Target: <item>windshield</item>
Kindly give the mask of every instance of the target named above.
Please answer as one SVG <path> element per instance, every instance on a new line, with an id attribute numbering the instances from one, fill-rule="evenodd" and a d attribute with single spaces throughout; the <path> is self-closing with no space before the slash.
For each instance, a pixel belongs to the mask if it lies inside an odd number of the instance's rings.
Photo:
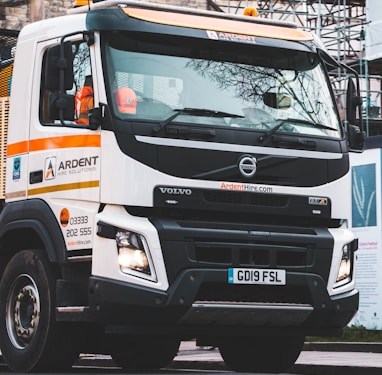
<path id="1" fill-rule="evenodd" d="M 242 44 L 230 43 L 220 44 L 215 41 L 182 42 L 169 38 L 160 42 L 141 37 L 134 37 L 121 33 L 109 33 L 104 41 L 109 87 L 109 94 L 114 112 L 119 118 L 153 123 L 153 129 L 160 130 L 170 124 L 200 124 L 197 126 L 234 128 L 268 132 L 294 133 L 337 138 L 342 136 L 334 101 L 326 79 L 325 72 L 316 55 L 306 51 L 296 51 L 263 47 L 251 45 L 244 49 Z"/>

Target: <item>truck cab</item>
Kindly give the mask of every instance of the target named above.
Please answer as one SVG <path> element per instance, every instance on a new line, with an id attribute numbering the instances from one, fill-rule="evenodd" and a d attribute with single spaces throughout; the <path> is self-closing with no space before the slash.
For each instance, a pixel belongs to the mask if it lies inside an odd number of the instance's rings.
<path id="1" fill-rule="evenodd" d="M 306 334 L 331 334 L 346 326 L 359 308 L 354 276 L 354 262 L 357 240 L 347 226 L 350 210 L 349 152 L 362 150 L 362 128 L 353 115 L 359 105 L 356 87 L 349 83 L 349 125 L 340 119 L 328 72 L 340 66 L 328 56 L 313 34 L 298 29 L 294 24 L 138 2 L 109 0 L 71 10 L 67 16 L 27 25 L 19 34 L 12 85 L 6 156 L 6 188 L 4 206 L 0 216 L 0 349 L 8 366 L 16 371 L 58 370 L 70 366 L 81 351 L 110 353 L 119 366 L 131 370 L 163 367 L 175 357 L 180 340 L 195 338 L 200 342 L 218 346 L 227 366 L 238 371 L 286 371 L 298 357 Z"/>

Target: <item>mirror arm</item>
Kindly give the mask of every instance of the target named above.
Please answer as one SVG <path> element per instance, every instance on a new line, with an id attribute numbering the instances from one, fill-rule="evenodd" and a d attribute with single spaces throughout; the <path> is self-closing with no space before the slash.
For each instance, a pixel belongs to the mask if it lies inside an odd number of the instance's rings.
<path id="1" fill-rule="evenodd" d="M 362 103 L 362 97 L 360 93 L 360 84 L 359 75 L 357 71 L 353 68 L 342 62 L 341 61 L 341 65 L 345 71 L 347 71 L 354 75 L 356 82 L 356 94 L 352 100 L 354 106 L 357 106 L 358 108 L 359 125 L 361 132 L 364 132 L 364 125 L 362 115 L 362 107 L 361 109 Z"/>
<path id="2" fill-rule="evenodd" d="M 67 34 L 62 36 L 60 40 L 60 56 L 57 62 L 57 66 L 59 70 L 59 88 L 60 102 L 66 102 L 64 97 L 66 93 L 65 86 L 65 71 L 68 67 L 67 56 L 65 56 L 65 39 L 71 36 L 77 35 L 82 33 L 83 39 L 90 47 L 94 42 L 94 33 L 89 31 L 84 31 L 80 32 L 75 32 Z M 65 108 L 59 106 L 59 119 L 62 125 L 66 125 L 64 117 Z"/>

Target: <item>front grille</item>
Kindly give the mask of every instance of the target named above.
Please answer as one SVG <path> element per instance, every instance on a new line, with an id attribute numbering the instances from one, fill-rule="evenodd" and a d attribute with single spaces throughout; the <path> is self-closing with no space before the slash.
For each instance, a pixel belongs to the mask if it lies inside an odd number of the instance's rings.
<path id="1" fill-rule="evenodd" d="M 196 300 L 198 303 L 219 302 L 250 303 L 278 303 L 285 304 L 289 303 L 298 304 L 312 304 L 309 291 L 306 286 L 299 286 L 289 285 L 281 286 L 259 285 L 236 285 L 210 282 L 202 284 L 197 295 Z"/>
<path id="2" fill-rule="evenodd" d="M 197 269 L 202 273 L 206 270 L 225 270 L 229 268 L 247 268 L 280 269 L 290 272 L 301 274 L 318 274 L 326 283 L 329 276 L 330 265 L 332 260 L 333 238 L 327 229 L 310 227 L 307 225 L 300 227 L 293 226 L 271 225 L 246 222 L 237 223 L 210 221 L 190 220 L 151 219 L 159 232 L 167 274 L 170 283 L 175 281 L 184 270 L 191 269 Z"/>
<path id="3" fill-rule="evenodd" d="M 217 191 L 203 191 L 203 197 L 206 202 L 213 203 L 227 204 L 244 205 L 258 206 L 275 207 L 286 207 L 288 204 L 289 197 L 285 195 L 265 194 L 256 194 L 243 192 Z"/>
<path id="4" fill-rule="evenodd" d="M 201 267 L 203 264 L 220 265 L 272 267 L 278 267 L 294 269 L 304 269 L 311 261 L 313 256 L 312 251 L 305 247 L 299 246 L 290 246 L 271 244 L 241 244 L 219 243 L 195 243 L 195 259 Z"/>

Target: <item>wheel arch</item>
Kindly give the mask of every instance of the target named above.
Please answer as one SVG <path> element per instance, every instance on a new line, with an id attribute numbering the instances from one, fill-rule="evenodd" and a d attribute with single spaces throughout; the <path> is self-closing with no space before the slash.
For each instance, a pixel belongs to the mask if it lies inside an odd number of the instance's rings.
<path id="1" fill-rule="evenodd" d="M 50 262 L 57 263 L 63 263 L 67 260 L 65 242 L 55 216 L 47 203 L 41 200 L 26 200 L 26 201 L 6 203 L 0 217 L 0 257 L 7 260 L 13 256 L 18 251 L 30 248 L 39 248 L 44 249 Z M 1 275 L 7 262 L 8 261 L 2 261 L 0 268 Z"/>

